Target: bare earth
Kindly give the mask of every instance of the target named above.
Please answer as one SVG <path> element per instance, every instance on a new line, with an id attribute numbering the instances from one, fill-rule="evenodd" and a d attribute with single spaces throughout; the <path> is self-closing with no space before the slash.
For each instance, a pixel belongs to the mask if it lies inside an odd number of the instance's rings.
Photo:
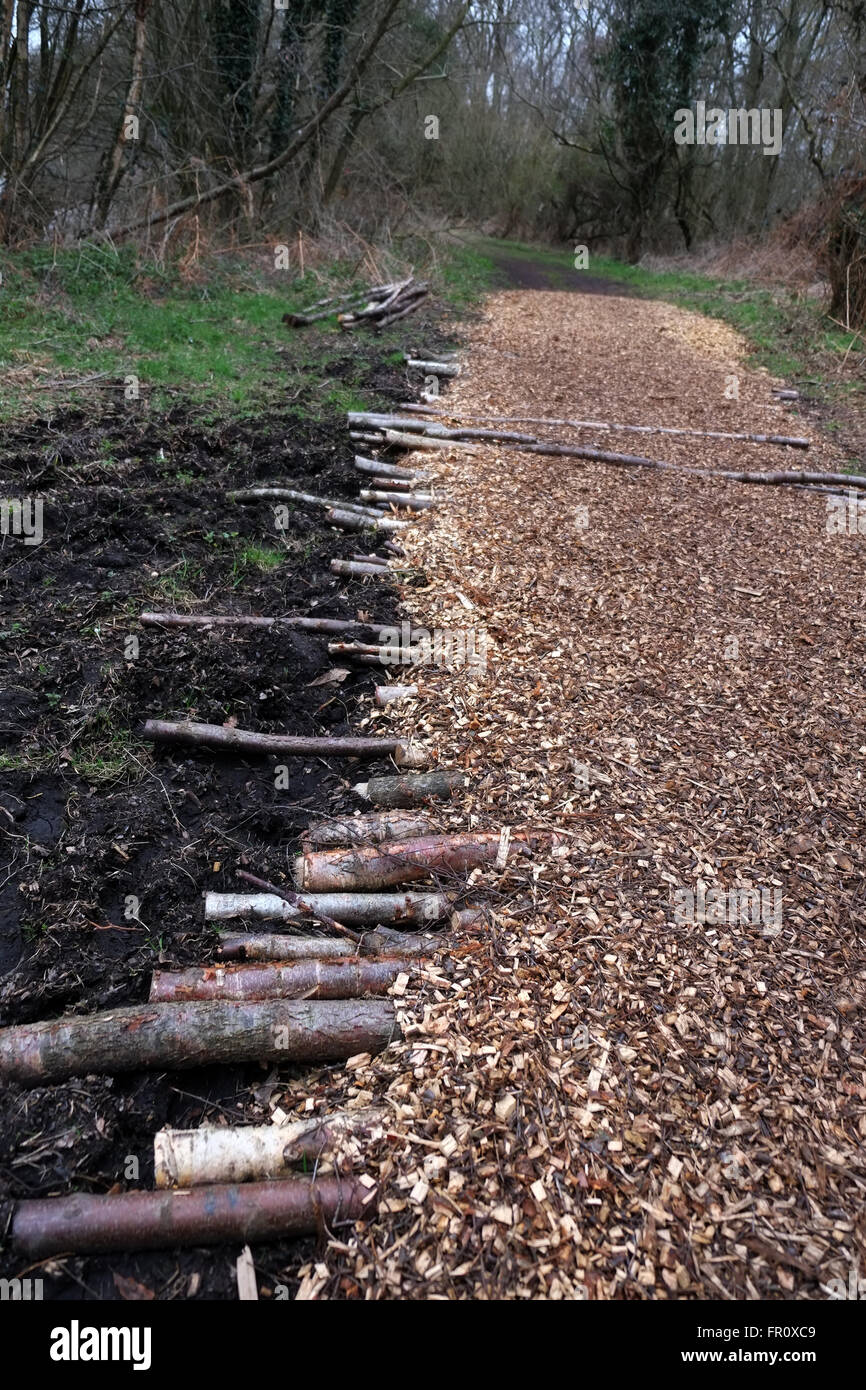
<path id="1" fill-rule="evenodd" d="M 371 728 L 416 728 L 446 766 L 466 766 L 473 785 L 450 819 L 458 827 L 550 827 L 562 837 L 557 848 L 477 877 L 494 904 L 492 925 L 449 948 L 402 995 L 404 1042 L 334 1074 L 333 1103 L 392 1103 L 396 1138 L 382 1148 L 380 1215 L 339 1238 L 306 1274 L 300 1296 L 390 1298 L 825 1299 L 827 1282 L 866 1264 L 866 1140 L 864 881 L 860 833 L 864 759 L 864 538 L 827 534 L 824 496 L 462 445 L 435 457 L 440 508 L 409 544 L 429 583 L 404 591 L 417 623 L 488 634 L 486 678 L 429 668 L 418 703 L 370 715 Z M 742 342 L 724 326 L 653 301 L 507 290 L 491 298 L 464 355 L 464 373 L 447 395 L 447 409 L 796 434 L 811 431 L 771 398 L 771 378 L 744 369 Z M 817 439 L 807 455 L 749 444 L 559 430 L 558 438 L 690 464 L 756 469 L 841 467 L 830 441 Z M 762 889 L 781 910 L 767 920 L 681 921 L 675 894 L 699 888 Z M 739 401 L 724 397 L 730 374 L 739 377 Z"/>

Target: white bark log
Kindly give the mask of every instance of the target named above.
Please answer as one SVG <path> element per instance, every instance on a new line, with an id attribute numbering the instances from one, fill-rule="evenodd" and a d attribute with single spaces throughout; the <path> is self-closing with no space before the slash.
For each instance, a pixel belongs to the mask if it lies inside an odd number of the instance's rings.
<path id="1" fill-rule="evenodd" d="M 404 700 L 417 698 L 420 689 L 416 684 L 409 685 L 377 686 L 375 693 L 375 702 L 378 707 L 384 707 L 391 703 L 399 702 Z"/>
<path id="2" fill-rule="evenodd" d="M 440 920 L 448 914 L 450 904 L 442 893 L 405 892 L 401 893 L 351 893 L 306 894 L 304 901 L 308 901 L 313 912 L 321 912 L 347 926 L 374 926 L 382 923 L 403 924 L 408 923 L 423 924 Z M 243 918 L 254 920 L 279 920 L 292 924 L 309 926 L 311 914 L 274 894 L 244 894 L 208 892 L 205 896 L 205 921 L 218 921 Z"/>
<path id="3" fill-rule="evenodd" d="M 368 489 L 361 489 L 360 496 L 362 502 L 384 503 L 392 506 L 405 508 L 415 511 L 422 511 L 435 508 L 435 504 L 431 494 L 398 493 Z"/>
<path id="4" fill-rule="evenodd" d="M 203 1126 L 193 1130 L 161 1130 L 154 1136 L 154 1176 L 157 1189 L 190 1187 L 218 1183 L 232 1183 L 283 1178 L 305 1160 L 313 1167 L 320 1153 L 334 1155 L 341 1151 L 358 1157 L 358 1140 L 372 1141 L 382 1137 L 390 1119 L 390 1111 L 371 1107 L 282 1125 L 273 1124 L 257 1126 Z"/>

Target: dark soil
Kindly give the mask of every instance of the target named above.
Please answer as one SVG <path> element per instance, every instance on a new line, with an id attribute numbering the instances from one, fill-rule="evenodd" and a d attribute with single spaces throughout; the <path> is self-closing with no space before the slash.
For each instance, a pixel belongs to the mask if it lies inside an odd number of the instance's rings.
<path id="1" fill-rule="evenodd" d="M 187 404 L 165 416 L 149 417 L 144 408 L 34 420 L 7 435 L 0 456 L 0 497 L 44 498 L 44 541 L 31 547 L 14 535 L 0 538 L 4 566 L 0 634 L 6 677 L 0 697 L 0 756 L 6 769 L 0 801 L 4 853 L 0 886 L 0 1023 L 8 1025 L 144 1000 L 152 967 L 212 960 L 215 937 L 202 921 L 202 892 L 237 889 L 236 870 L 244 866 L 269 879 L 285 879 L 298 834 L 316 815 L 349 805 L 358 763 L 308 758 L 287 759 L 289 786 L 277 790 L 274 760 L 153 749 L 140 738 L 147 717 L 187 718 L 297 734 L 339 734 L 351 731 L 358 697 L 375 683 L 365 667 L 339 683 L 314 684 L 332 666 L 325 637 L 291 631 L 167 632 L 139 627 L 142 609 L 295 613 L 392 622 L 401 610 L 386 585 L 337 580 L 328 569 L 330 559 L 376 545 L 369 533 L 345 536 L 325 526 L 319 509 L 294 508 L 289 530 L 277 532 L 270 504 L 234 505 L 225 500 L 230 488 L 278 480 L 323 495 L 356 496 L 358 483 L 342 413 L 287 413 L 210 426 Z M 238 1121 L 267 1120 L 270 1094 L 302 1076 L 305 1095 L 322 1092 L 329 1072 L 251 1067 L 89 1077 L 31 1091 L 9 1085 L 0 1092 L 0 1198 L 11 1199 L 152 1186 L 152 1140 L 161 1125 L 192 1127 L 223 1114 Z M 129 1297 L 132 1279 L 160 1298 L 236 1298 L 235 1247 L 52 1261 L 39 1268 L 48 1299 Z M 418 388 L 404 370 L 387 364 L 376 338 L 358 338 L 327 371 L 378 403 L 398 401 Z M 297 1269 L 316 1247 L 309 1241 L 256 1248 L 261 1282 L 295 1287 Z M 411 351 L 444 345 L 431 323 L 418 318 L 404 336 Z M 250 545 L 283 552 L 278 567 L 262 569 Z M 3 1276 L 21 1275 L 23 1261 L 7 1248 L 0 1259 Z M 385 761 L 363 767 L 386 772 Z"/>

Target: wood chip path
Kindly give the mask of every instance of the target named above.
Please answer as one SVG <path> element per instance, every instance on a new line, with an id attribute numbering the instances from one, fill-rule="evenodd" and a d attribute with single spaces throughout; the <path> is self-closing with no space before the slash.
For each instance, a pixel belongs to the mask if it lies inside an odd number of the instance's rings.
<path id="1" fill-rule="evenodd" d="M 452 818 L 459 827 L 550 826 L 563 840 L 548 854 L 475 875 L 494 907 L 492 923 L 399 990 L 405 1039 L 382 1054 L 322 1073 L 312 1106 L 391 1104 L 395 1134 L 363 1162 L 383 1186 L 379 1217 L 338 1238 L 304 1272 L 300 1297 L 398 1299 L 824 1299 L 827 1281 L 866 1267 L 866 1138 L 864 880 L 860 830 L 866 756 L 863 683 L 866 618 L 863 536 L 826 533 L 826 498 L 786 488 L 761 489 L 474 446 L 437 455 L 439 510 L 413 531 L 406 549 L 427 580 L 404 590 L 413 620 L 431 629 L 484 631 L 489 643 L 485 678 L 429 667 L 418 702 L 369 714 L 370 732 L 414 730 L 437 750 L 441 765 L 466 767 L 473 784 Z M 744 344 L 725 326 L 653 301 L 505 290 L 490 299 L 463 352 L 464 373 L 444 398 L 448 409 L 783 433 L 812 433 L 772 399 L 773 380 L 744 366 Z M 645 451 L 680 463 L 759 468 L 799 466 L 768 447 L 655 437 Z M 683 921 L 681 892 L 728 894 L 720 920 Z M 730 890 L 763 889 L 774 909 L 763 921 L 740 920 Z M 806 467 L 843 466 L 829 441 L 816 439 Z M 582 433 L 579 442 L 624 449 L 629 445 Z M 279 1101 L 303 1109 L 308 1089 Z"/>

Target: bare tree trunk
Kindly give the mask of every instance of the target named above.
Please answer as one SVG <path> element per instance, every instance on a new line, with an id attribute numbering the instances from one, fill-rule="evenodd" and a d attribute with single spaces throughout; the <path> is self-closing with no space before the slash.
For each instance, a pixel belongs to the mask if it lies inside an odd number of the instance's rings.
<path id="1" fill-rule="evenodd" d="M 97 212 L 97 224 L 100 228 L 105 226 L 112 203 L 123 177 L 123 156 L 127 141 L 127 120 L 135 117 L 141 98 L 148 15 L 152 0 L 135 0 L 135 25 L 129 84 L 123 110 L 120 116 L 113 146 L 105 163 L 94 194 L 94 201 Z"/>

